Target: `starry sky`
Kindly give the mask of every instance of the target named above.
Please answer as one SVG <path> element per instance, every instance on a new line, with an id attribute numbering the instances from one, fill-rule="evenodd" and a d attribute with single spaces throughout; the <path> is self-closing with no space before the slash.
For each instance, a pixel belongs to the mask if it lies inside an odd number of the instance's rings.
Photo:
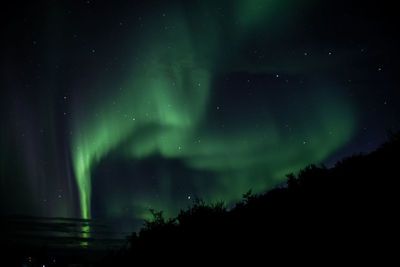
<path id="1" fill-rule="evenodd" d="M 388 129 L 399 129 L 398 62 L 399 58 L 395 8 L 384 2 L 315 0 L 127 1 L 47 1 L 6 4 L 2 18 L 0 114 L 0 211 L 2 215 L 21 214 L 45 217 L 92 218 L 106 218 L 131 229 L 136 229 L 143 219 L 149 218 L 149 208 L 163 211 L 168 216 L 173 216 L 197 197 L 210 201 L 224 200 L 228 204 L 236 201 L 250 189 L 257 194 L 283 183 L 286 174 L 297 171 L 310 163 L 331 165 L 344 156 L 373 150 L 384 140 Z"/>

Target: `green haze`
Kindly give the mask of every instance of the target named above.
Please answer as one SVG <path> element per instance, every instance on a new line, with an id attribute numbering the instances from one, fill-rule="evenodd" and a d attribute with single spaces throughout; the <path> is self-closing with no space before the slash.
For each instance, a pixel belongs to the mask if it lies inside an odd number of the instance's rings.
<path id="1" fill-rule="evenodd" d="M 215 88 L 214 80 L 217 74 L 233 71 L 228 62 L 234 62 L 238 50 L 226 50 L 230 46 L 238 49 L 247 42 L 249 33 L 267 34 L 276 15 L 275 11 L 292 10 L 291 1 L 254 1 L 232 1 L 231 11 L 222 22 L 218 13 L 205 12 L 207 4 L 213 10 L 213 1 L 199 4 L 199 12 L 205 16 L 201 20 L 198 15 L 190 19 L 181 7 L 170 5 L 164 15 L 154 15 L 143 30 L 131 39 L 131 51 L 126 60 L 129 69 L 122 81 L 122 89 L 114 88 L 111 81 L 101 77 L 104 82 L 94 85 L 102 94 L 91 99 L 90 108 L 82 107 L 85 112 L 77 112 L 73 120 L 74 133 L 71 147 L 74 170 L 79 193 L 82 218 L 89 219 L 91 215 L 92 172 L 103 158 L 112 152 L 134 159 L 142 159 L 154 155 L 182 160 L 188 168 L 211 172 L 217 177 L 213 188 L 206 188 L 201 178 L 192 178 L 198 194 L 208 199 L 222 199 L 230 202 L 236 200 L 251 187 L 256 193 L 283 182 L 285 174 L 298 170 L 308 164 L 321 162 L 349 141 L 353 134 L 356 121 L 353 106 L 344 100 L 337 87 L 325 88 L 323 84 L 312 85 L 313 95 L 300 95 L 297 103 L 281 103 L 279 110 L 265 105 L 262 119 L 254 118 L 249 114 L 246 120 L 238 120 L 237 125 L 229 125 L 229 129 L 214 129 L 211 125 L 214 120 L 212 116 L 220 108 L 211 105 Z M 149 214 L 145 211 L 149 206 L 164 210 L 170 215 L 177 210 L 169 190 L 170 184 L 167 176 L 162 178 L 165 191 L 162 199 L 155 199 L 150 195 L 131 198 L 137 208 L 135 217 L 144 218 Z M 267 65 L 257 64 L 246 70 L 253 73 L 272 68 Z M 290 121 L 290 129 L 285 129 L 283 116 L 276 114 L 286 114 Z M 252 66 L 251 62 L 237 63 L 233 65 Z M 110 210 L 117 209 L 118 203 L 110 203 Z M 287 15 L 282 15 L 276 22 L 284 20 Z M 227 28 L 226 24 L 235 24 L 232 29 Z"/>

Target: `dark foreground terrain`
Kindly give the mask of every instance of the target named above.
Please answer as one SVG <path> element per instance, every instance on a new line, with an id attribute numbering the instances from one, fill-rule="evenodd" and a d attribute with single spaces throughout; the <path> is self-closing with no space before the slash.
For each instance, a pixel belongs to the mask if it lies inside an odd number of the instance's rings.
<path id="1" fill-rule="evenodd" d="M 265 265 L 274 262 L 312 262 L 324 265 L 331 263 L 344 264 L 367 262 L 381 263 L 388 261 L 396 255 L 398 199 L 398 168 L 400 164 L 400 134 L 390 134 L 390 140 L 368 155 L 357 155 L 338 161 L 333 168 L 319 167 L 312 165 L 305 168 L 296 176 L 290 173 L 287 177 L 287 183 L 264 194 L 254 195 L 250 191 L 243 195 L 243 200 L 230 209 L 225 208 L 224 203 L 207 203 L 197 199 L 190 208 L 181 212 L 175 219 L 164 219 L 161 211 L 152 211 L 154 219 L 146 222 L 142 230 L 129 236 L 126 244 L 119 249 L 110 247 L 97 250 L 60 248 L 49 250 L 45 248 L 31 248 L 21 245 L 10 246 L 9 239 L 2 239 L 3 262 L 10 261 L 15 266 L 125 266 L 167 264 L 190 265 L 202 263 L 209 265 L 235 263 L 243 263 L 248 266 L 256 262 Z"/>

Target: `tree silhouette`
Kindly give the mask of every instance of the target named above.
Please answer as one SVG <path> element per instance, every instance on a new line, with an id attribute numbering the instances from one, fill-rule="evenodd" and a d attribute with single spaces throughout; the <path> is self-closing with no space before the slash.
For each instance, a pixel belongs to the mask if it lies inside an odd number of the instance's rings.
<path id="1" fill-rule="evenodd" d="M 127 255 L 142 256 L 152 254 L 167 255 L 176 262 L 187 258 L 228 260 L 260 258 L 264 255 L 271 257 L 314 257 L 318 255 L 326 257 L 356 255 L 355 247 L 370 251 L 375 241 L 369 240 L 366 236 L 377 238 L 377 231 L 384 231 L 383 226 L 392 217 L 396 194 L 393 189 L 397 188 L 397 180 L 394 175 L 399 161 L 400 133 L 391 133 L 387 142 L 368 155 L 359 154 L 343 159 L 330 169 L 324 166 L 309 165 L 297 174 L 288 174 L 286 186 L 273 189 L 263 194 L 254 195 L 251 190 L 243 194 L 243 200 L 238 203 L 229 211 L 222 202 L 208 204 L 197 198 L 191 207 L 180 212 L 176 218 L 168 220 L 163 219 L 162 212 L 152 212 L 154 220 L 146 222 L 144 228 L 132 242 L 136 244 Z M 153 245 L 150 250 L 137 249 L 145 247 L 150 239 Z M 153 246 L 165 239 L 171 240 L 162 246 Z M 376 220 L 379 215 L 382 221 Z"/>
<path id="2" fill-rule="evenodd" d="M 251 189 L 242 195 L 243 199 L 229 210 L 224 202 L 206 203 L 203 199 L 196 198 L 187 210 L 181 210 L 175 218 L 165 218 L 162 211 L 150 210 L 152 218 L 145 221 L 142 229 L 128 237 L 129 246 L 121 250 L 109 254 L 100 261 L 101 266 L 122 266 L 174 264 L 226 265 L 243 263 L 247 266 L 257 263 L 270 263 L 275 259 L 281 264 L 287 261 L 298 262 L 303 260 L 321 263 L 332 262 L 338 259 L 357 264 L 363 256 L 370 260 L 383 248 L 387 256 L 378 258 L 381 261 L 391 255 L 397 255 L 395 249 L 387 240 L 395 241 L 394 234 L 397 230 L 398 188 L 397 167 L 400 162 L 400 133 L 390 133 L 388 141 L 371 153 L 354 155 L 340 160 L 331 169 L 324 166 L 309 165 L 296 174 L 288 174 L 286 184 L 261 194 L 253 194 Z M 48 255 L 41 250 L 35 254 L 45 262 Z M 5 245 L 3 251 L 9 255 L 18 256 Z"/>

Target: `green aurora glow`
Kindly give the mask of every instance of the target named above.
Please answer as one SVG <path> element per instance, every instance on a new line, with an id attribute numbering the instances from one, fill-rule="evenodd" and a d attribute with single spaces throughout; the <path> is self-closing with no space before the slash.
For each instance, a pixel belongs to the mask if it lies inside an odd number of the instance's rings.
<path id="1" fill-rule="evenodd" d="M 132 59 L 140 53 L 141 59 L 140 63 L 132 63 L 130 72 L 125 79 L 123 90 L 110 91 L 106 99 L 96 100 L 94 107 L 89 114 L 75 118 L 75 136 L 72 147 L 73 163 L 76 180 L 79 190 L 82 218 L 91 218 L 91 172 L 105 155 L 117 149 L 123 156 L 141 159 L 156 154 L 166 158 L 177 158 L 182 160 L 193 169 L 206 170 L 215 173 L 218 179 L 216 188 L 202 188 L 202 181 L 193 181 L 197 186 L 198 194 L 208 199 L 223 199 L 229 202 L 234 201 L 251 187 L 255 193 L 282 182 L 286 173 L 295 171 L 307 164 L 321 162 L 349 140 L 355 123 L 350 103 L 346 103 L 331 89 L 317 88 L 325 93 L 301 101 L 311 108 L 307 113 L 295 108 L 289 112 L 293 121 L 301 121 L 295 134 L 284 136 L 278 129 L 276 120 L 271 113 L 266 121 L 261 122 L 263 126 L 256 129 L 245 127 L 232 132 L 221 131 L 212 133 L 208 130 L 206 110 L 209 106 L 212 87 L 213 73 L 230 68 L 222 63 L 224 57 L 219 54 L 226 43 L 218 29 L 224 26 L 212 15 L 204 22 L 204 27 L 191 28 L 182 8 L 170 7 L 164 22 L 171 30 L 150 34 L 157 26 L 157 22 L 144 34 L 139 38 L 140 42 L 133 47 Z M 238 44 L 245 41 L 245 35 L 256 29 L 259 33 L 269 27 L 264 21 L 275 17 L 271 9 L 282 8 L 278 1 L 236 1 L 231 15 L 239 21 L 236 33 L 229 36 L 230 40 Z M 155 201 L 150 195 L 145 199 L 132 199 L 136 206 L 160 208 L 171 214 L 178 209 L 170 201 L 171 196 L 164 195 L 164 201 Z M 308 141 L 307 145 L 292 140 L 300 140 L 306 136 L 312 137 L 312 141 Z M 251 71 L 260 70 L 269 66 L 254 66 Z M 332 94 L 338 100 L 332 102 Z M 336 129 L 334 135 L 331 134 L 332 129 Z M 145 212 L 138 217 L 146 217 Z"/>
<path id="2" fill-rule="evenodd" d="M 338 161 L 355 154 L 372 152 L 387 140 L 387 131 L 399 132 L 400 94 L 398 78 L 399 42 L 396 37 L 397 12 L 390 4 L 381 5 L 362 1 L 273 0 L 180 0 L 46 1 L 11 2 L 4 6 L 4 24 L 2 48 L 2 86 L 0 92 L 0 212 L 5 222 L 3 229 L 5 236 L 23 240 L 29 246 L 43 237 L 44 244 L 67 242 L 66 246 L 95 248 L 100 241 L 109 247 L 111 239 L 124 239 L 130 233 L 139 231 L 144 219 L 152 219 L 149 209 L 162 210 L 166 217 L 174 217 L 199 197 L 207 202 L 224 201 L 228 209 L 234 206 L 249 189 L 258 194 L 285 185 L 287 173 L 296 172 L 310 164 L 325 164 L 329 169 Z M 22 222 L 13 227 L 14 218 Z M 375 182 L 379 185 L 383 181 L 379 176 Z"/>
<path id="3" fill-rule="evenodd" d="M 96 86 L 102 96 L 93 96 L 84 112 L 77 112 L 73 120 L 74 133 L 71 148 L 74 172 L 79 191 L 81 214 L 82 218 L 91 218 L 92 173 L 102 159 L 111 153 L 138 160 L 157 155 L 164 158 L 179 159 L 190 169 L 212 172 L 216 178 L 214 188 L 204 188 L 201 178 L 194 178 L 193 182 L 198 195 L 208 200 L 222 199 L 228 202 L 235 201 L 250 188 L 256 193 L 281 183 L 287 173 L 295 171 L 308 164 L 321 162 L 349 141 L 353 134 L 356 121 L 354 108 L 340 96 L 340 88 L 328 87 L 321 82 L 310 86 L 313 93 L 300 96 L 298 103 L 281 103 L 278 112 L 265 105 L 262 118 L 251 117 L 215 130 L 213 114 L 224 111 L 225 107 L 213 106 L 213 91 L 217 90 L 215 80 L 218 74 L 243 70 L 251 74 L 262 73 L 286 64 L 282 61 L 271 65 L 235 61 L 236 53 L 245 46 L 250 35 L 272 32 L 270 22 L 281 23 L 291 15 L 295 4 L 290 1 L 278 1 L 243 0 L 232 2 L 231 13 L 227 17 L 236 27 L 228 32 L 224 31 L 225 24 L 216 13 L 207 13 L 207 5 L 212 5 L 212 1 L 198 4 L 199 12 L 207 19 L 187 18 L 184 8 L 174 5 L 169 6 L 164 17 L 152 20 L 139 36 L 135 36 L 129 56 L 131 60 L 120 90 L 104 77 Z M 173 215 L 179 208 L 171 195 L 169 178 L 167 174 L 162 179 L 164 188 L 159 199 L 150 196 L 132 196 L 131 201 L 137 207 L 135 217 L 144 218 L 148 215 L 146 211 L 149 206 L 166 211 L 167 215 Z M 288 133 L 282 131 L 277 113 L 286 113 L 296 131 Z M 110 215 L 119 205 L 110 201 Z M 230 43 L 235 49 L 226 51 Z M 159 30 L 161 24 L 169 29 Z"/>

